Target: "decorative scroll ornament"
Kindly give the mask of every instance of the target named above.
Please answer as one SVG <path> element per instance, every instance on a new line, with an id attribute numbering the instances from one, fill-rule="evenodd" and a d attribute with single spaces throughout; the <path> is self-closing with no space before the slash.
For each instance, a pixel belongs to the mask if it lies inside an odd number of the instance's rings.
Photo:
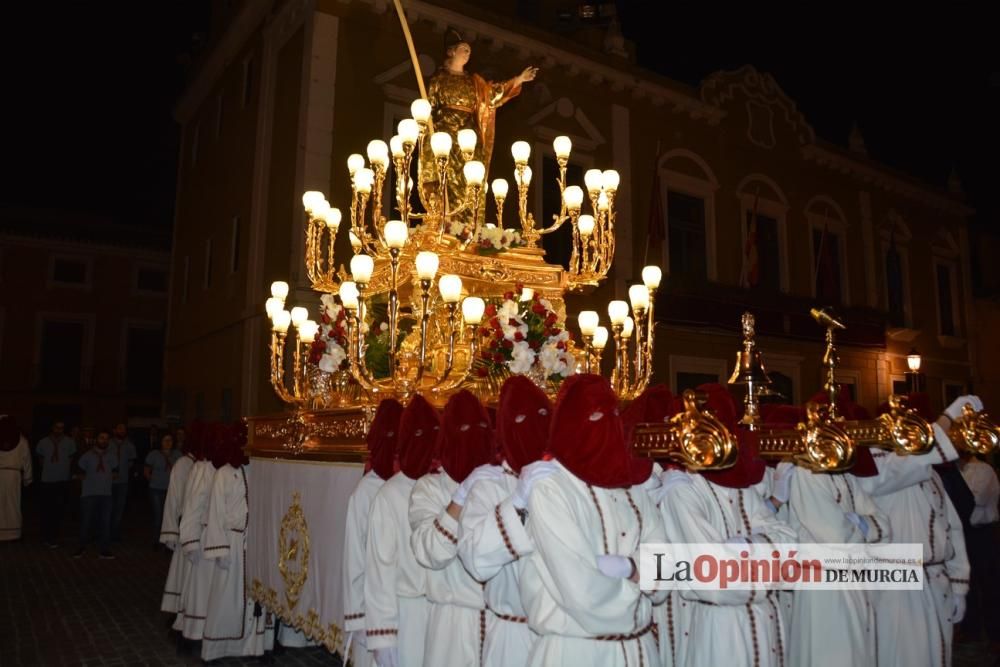
<path id="1" fill-rule="evenodd" d="M 987 454 L 996 449 L 1000 441 L 1000 429 L 993 423 L 985 412 L 976 412 L 972 405 L 967 403 L 963 408 L 962 416 L 955 422 L 949 430 L 949 436 L 956 448 L 978 454 Z"/>
<path id="2" fill-rule="evenodd" d="M 308 568 L 310 552 L 310 540 L 308 526 L 300 504 L 301 498 L 299 492 L 294 492 L 292 503 L 281 521 L 278 548 L 278 569 L 285 585 L 285 597 L 288 609 L 292 609 L 296 606 L 302 589 L 308 577 Z"/>
<path id="3" fill-rule="evenodd" d="M 725 469 L 734 465 L 738 457 L 738 446 L 736 438 L 712 413 L 699 407 L 697 394 L 689 389 L 683 393 L 684 411 L 674 416 L 667 422 L 661 424 L 651 423 L 637 425 L 634 437 L 634 447 L 637 454 L 656 459 L 667 459 L 681 464 L 691 471 Z"/>

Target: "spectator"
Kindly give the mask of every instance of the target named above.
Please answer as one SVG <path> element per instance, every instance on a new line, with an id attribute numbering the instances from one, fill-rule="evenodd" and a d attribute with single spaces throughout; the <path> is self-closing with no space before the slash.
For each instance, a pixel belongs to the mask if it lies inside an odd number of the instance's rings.
<path id="1" fill-rule="evenodd" d="M 132 466 L 137 457 L 137 452 L 135 446 L 129 438 L 125 423 L 120 423 L 115 426 L 110 446 L 117 470 L 117 475 L 112 484 L 112 501 L 111 540 L 117 542 L 121 540 L 121 524 L 127 499 Z"/>
<path id="2" fill-rule="evenodd" d="M 36 447 L 36 455 L 40 458 L 41 471 L 42 541 L 49 549 L 58 547 L 58 533 L 64 510 L 71 471 L 71 462 L 77 451 L 76 443 L 64 435 L 64 422 L 57 421 L 53 424 L 50 434 L 41 440 Z"/>
<path id="3" fill-rule="evenodd" d="M 0 541 L 16 540 L 21 537 L 22 520 L 21 509 L 21 488 L 32 482 L 32 467 L 30 449 L 28 443 L 19 430 L 13 417 L 0 414 Z"/>
<path id="4" fill-rule="evenodd" d="M 176 427 L 174 435 L 174 445 L 176 450 L 182 455 L 186 453 L 185 443 L 186 433 L 184 427 Z"/>
<path id="5" fill-rule="evenodd" d="M 971 565 L 970 588 L 967 614 L 961 625 L 961 640 L 979 641 L 985 629 L 986 637 L 996 649 L 1000 646 L 1000 615 L 996 596 L 1000 594 L 997 583 L 998 570 L 995 558 L 995 531 L 1000 515 L 997 504 L 1000 497 L 1000 483 L 994 468 L 967 451 L 961 453 L 960 471 L 975 499 L 975 503 L 965 535 L 968 555 Z"/>
<path id="6" fill-rule="evenodd" d="M 98 533 L 99 558 L 112 560 L 114 556 L 110 550 L 110 541 L 113 475 L 117 467 L 117 460 L 109 450 L 110 433 L 106 428 L 97 431 L 97 440 L 95 446 L 80 457 L 78 467 L 83 473 L 81 500 L 81 520 L 79 549 L 73 554 L 74 559 L 82 557 L 95 529 Z"/>
<path id="7" fill-rule="evenodd" d="M 149 496 L 152 509 L 153 548 L 154 552 L 160 549 L 159 537 L 161 528 L 164 507 L 172 466 L 182 456 L 174 447 L 173 436 L 166 432 L 161 438 L 159 448 L 149 452 L 145 458 L 144 475 L 149 483 Z"/>

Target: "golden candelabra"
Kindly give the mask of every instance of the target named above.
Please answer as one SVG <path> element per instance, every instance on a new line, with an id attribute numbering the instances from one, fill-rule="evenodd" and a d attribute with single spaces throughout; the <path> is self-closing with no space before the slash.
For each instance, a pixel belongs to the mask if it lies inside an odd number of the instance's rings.
<path id="1" fill-rule="evenodd" d="M 492 400 L 496 387 L 480 380 L 476 371 L 480 332 L 487 300 L 498 301 L 516 283 L 546 299 L 564 321 L 564 294 L 596 286 L 610 272 L 615 246 L 615 201 L 621 181 L 616 170 L 589 170 L 583 178 L 591 213 L 582 215 L 584 188 L 566 183 L 571 143 L 566 136 L 552 142 L 559 168 L 560 211 L 548 227 L 539 228 L 528 206 L 531 181 L 530 144 L 519 140 L 512 145 L 520 236 L 504 226 L 504 204 L 509 190 L 507 181 L 498 178 L 488 187 L 485 165 L 473 159 L 478 138 L 474 130 L 460 130 L 456 136 L 431 131 L 431 105 L 421 98 L 411 105 L 412 118 L 402 120 L 388 143 L 376 139 L 367 144 L 367 159 L 355 153 L 347 161 L 351 187 L 347 232 L 353 252 L 348 271 L 337 267 L 335 241 L 345 218 L 318 190 L 304 193 L 306 273 L 314 291 L 335 296 L 347 314 L 340 374 L 346 373 L 358 390 L 352 402 L 368 406 L 387 394 L 405 399 L 419 391 L 441 399 L 465 386 Z M 610 329 L 615 345 L 612 384 L 624 399 L 632 399 L 648 386 L 652 373 L 655 298 L 662 274 L 657 266 L 643 269 L 643 283 L 630 288 L 631 313 L 627 301 L 613 301 L 609 306 Z M 320 325 L 285 310 L 284 299 L 273 295 L 266 308 L 272 323 L 271 379 L 277 395 L 289 405 L 305 406 L 310 391 L 306 360 Z M 568 223 L 573 227 L 569 268 L 546 263 L 537 241 Z M 388 337 L 385 369 L 379 374 L 371 367 L 369 333 L 374 311 L 385 302 Z M 609 334 L 594 315 L 593 327 L 583 331 L 582 369 L 598 371 Z M 438 179 L 427 188 L 414 188 L 411 167 L 429 145 Z M 480 212 L 483 197 L 492 192 L 498 225 L 486 225 Z M 464 178 L 464 197 L 450 202 L 448 182 Z M 284 347 L 293 339 L 291 381 L 286 381 Z M 417 212 L 411 202 L 416 189 L 426 210 Z M 462 159 L 452 158 L 452 142 L 457 140 Z M 580 347 L 567 342 L 567 349 L 579 352 Z M 479 248 L 493 244 L 484 257 Z M 294 337 L 287 336 L 289 325 L 295 329 Z"/>

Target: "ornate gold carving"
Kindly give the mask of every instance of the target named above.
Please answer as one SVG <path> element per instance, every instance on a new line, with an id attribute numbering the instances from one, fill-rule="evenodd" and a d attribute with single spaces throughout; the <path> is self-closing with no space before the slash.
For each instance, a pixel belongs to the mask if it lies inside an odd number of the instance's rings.
<path id="1" fill-rule="evenodd" d="M 969 404 L 965 404 L 962 415 L 949 430 L 949 436 L 956 448 L 979 454 L 987 454 L 996 449 L 1000 440 L 1000 430 L 989 418 L 985 412 L 978 412 Z"/>
<path id="2" fill-rule="evenodd" d="M 316 609 L 310 609 L 303 613 L 294 613 L 283 603 L 275 590 L 267 587 L 258 579 L 254 579 L 251 586 L 250 594 L 251 598 L 279 617 L 286 624 L 300 631 L 308 638 L 321 644 L 331 653 L 341 651 L 343 647 L 344 634 L 342 629 L 334 622 L 324 626 Z"/>
<path id="3" fill-rule="evenodd" d="M 663 424 L 642 424 L 636 427 L 634 438 L 634 446 L 638 454 L 657 459 L 665 458 L 682 464 L 690 470 L 715 470 L 728 468 L 735 464 L 738 456 L 738 446 L 735 436 L 710 412 L 699 408 L 695 392 L 686 389 L 683 396 L 686 409 Z"/>
<path id="4" fill-rule="evenodd" d="M 307 579 L 310 553 L 310 540 L 308 526 L 300 504 L 301 498 L 299 492 L 294 492 L 292 503 L 281 521 L 278 549 L 278 568 L 285 585 L 285 599 L 289 610 L 296 606 L 301 590 Z"/>

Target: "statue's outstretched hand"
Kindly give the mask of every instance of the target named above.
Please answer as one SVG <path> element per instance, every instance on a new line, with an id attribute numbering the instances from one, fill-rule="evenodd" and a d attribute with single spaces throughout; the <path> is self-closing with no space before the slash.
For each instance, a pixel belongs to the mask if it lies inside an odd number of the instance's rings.
<path id="1" fill-rule="evenodd" d="M 520 83 L 530 82 L 534 80 L 538 72 L 538 67 L 530 66 L 525 68 L 522 73 L 518 77 Z"/>

